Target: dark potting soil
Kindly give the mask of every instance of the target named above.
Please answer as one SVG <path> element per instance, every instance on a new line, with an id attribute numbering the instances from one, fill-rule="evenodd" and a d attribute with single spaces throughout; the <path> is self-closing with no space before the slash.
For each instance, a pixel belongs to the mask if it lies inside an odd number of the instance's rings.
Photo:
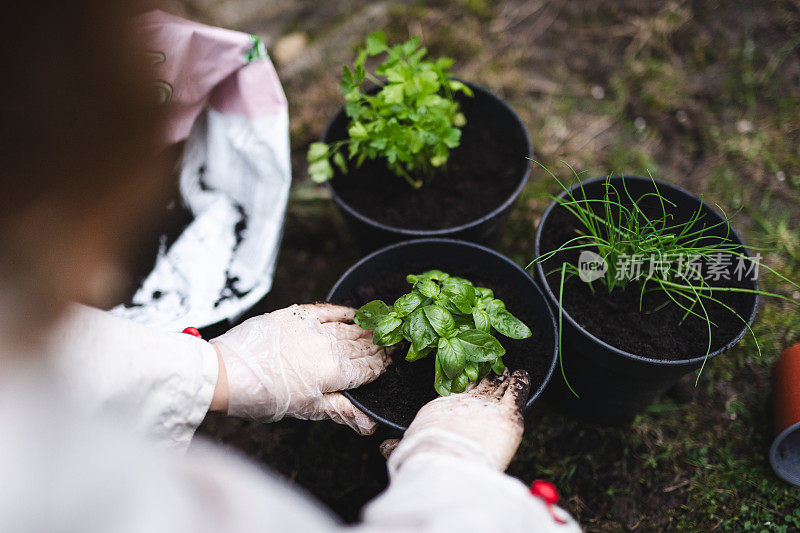
<path id="1" fill-rule="evenodd" d="M 408 362 L 404 359 L 408 349 L 408 342 L 402 341 L 392 355 L 392 363 L 384 374 L 373 382 L 353 390 L 352 394 L 364 405 L 383 418 L 405 426 L 409 425 L 420 408 L 438 396 L 434 388 L 434 359 L 433 354 L 414 362 Z M 553 348 L 538 340 L 544 328 L 553 326 L 548 317 L 537 316 L 530 307 L 530 303 L 517 296 L 500 280 L 492 278 L 491 274 L 476 267 L 468 266 L 462 269 L 446 269 L 448 273 L 470 279 L 475 285 L 492 289 L 496 297 L 504 301 L 508 310 L 529 326 L 533 333 L 532 337 L 524 340 L 516 340 L 495 334 L 506 350 L 503 360 L 509 370 L 526 369 L 530 375 L 532 392 L 536 391 L 546 376 L 552 360 Z M 380 299 L 390 305 L 400 296 L 408 292 L 412 286 L 404 280 L 406 273 L 420 273 L 437 267 L 429 265 L 403 267 L 403 272 L 393 271 L 380 272 L 372 282 L 359 287 L 340 302 L 357 308 L 370 301 Z"/>
<path id="2" fill-rule="evenodd" d="M 657 292 L 646 295 L 640 312 L 640 286 L 632 282 L 625 290 L 615 289 L 610 295 L 600 283 L 595 283 L 595 294 L 591 292 L 589 285 L 576 276 L 565 281 L 563 306 L 566 311 L 584 329 L 612 346 L 643 357 L 664 360 L 682 360 L 705 356 L 708 350 L 708 324 L 697 317 L 689 317 L 681 323 L 685 311 L 668 301 L 667 296 Z M 735 338 L 742 330 L 744 323 L 729 310 L 716 303 L 703 302 L 711 322 L 711 352 L 720 349 Z M 576 218 L 562 208 L 555 208 L 547 219 L 547 231 L 542 233 L 540 254 L 553 250 L 577 234 Z M 544 272 L 558 271 L 547 276 L 548 285 L 558 298 L 561 266 L 564 261 L 577 265 L 579 251 L 561 252 L 543 264 Z M 713 296 L 732 308 L 745 320 L 749 317 L 752 294 L 717 292 Z M 751 280 L 730 280 L 708 281 L 710 286 L 753 288 Z M 643 210 L 649 215 L 656 216 L 658 207 L 642 203 Z"/>
<path id="3" fill-rule="evenodd" d="M 516 123 L 498 118 L 496 105 L 480 106 L 477 92 L 475 99 L 460 98 L 462 110 L 468 121 L 462 129 L 461 145 L 452 151 L 446 167 L 421 189 L 413 189 L 404 179 L 389 172 L 382 160 L 366 160 L 359 169 L 351 164 L 347 175 L 337 173 L 332 182 L 333 187 L 343 200 L 358 212 L 371 219 L 390 226 L 405 229 L 432 230 L 456 227 L 481 218 L 500 206 L 516 189 L 528 164 L 526 142 Z"/>

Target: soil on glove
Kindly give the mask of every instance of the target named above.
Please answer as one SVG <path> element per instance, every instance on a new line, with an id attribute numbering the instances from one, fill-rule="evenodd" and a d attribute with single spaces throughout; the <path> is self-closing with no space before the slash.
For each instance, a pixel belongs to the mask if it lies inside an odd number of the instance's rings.
<path id="1" fill-rule="evenodd" d="M 350 391 L 356 400 L 379 416 L 403 426 L 409 426 L 420 407 L 439 396 L 434 388 L 434 353 L 416 362 L 408 362 L 404 359 L 408 349 L 407 341 L 401 341 L 392 355 L 392 363 L 384 374 L 373 382 Z M 545 328 L 553 328 L 548 315 L 537 315 L 527 302 L 517 296 L 500 280 L 493 278 L 491 274 L 480 270 L 476 267 L 467 267 L 462 270 L 447 269 L 448 273 L 470 279 L 475 285 L 493 289 L 495 297 L 504 301 L 508 310 L 531 328 L 533 335 L 528 339 L 516 340 L 494 333 L 506 350 L 503 360 L 509 370 L 523 369 L 528 371 L 531 381 L 531 391 L 535 393 L 545 378 L 553 357 L 553 346 L 539 340 Z M 402 272 L 377 272 L 374 281 L 357 288 L 340 303 L 358 308 L 369 301 L 380 299 L 390 305 L 400 296 L 408 292 L 412 287 L 405 279 L 406 273 L 420 273 L 435 267 L 431 266 L 411 267 L 404 266 Z"/>
<path id="2" fill-rule="evenodd" d="M 517 123 L 498 117 L 498 104 L 481 105 L 485 100 L 476 93 L 474 98 L 459 98 L 467 123 L 462 129 L 461 145 L 452 151 L 446 167 L 429 183 L 418 189 L 411 187 L 406 180 L 391 173 L 381 159 L 365 161 L 360 168 L 350 164 L 346 175 L 337 174 L 331 183 L 342 200 L 364 216 L 390 226 L 404 229 L 427 230 L 445 229 L 466 224 L 487 215 L 506 201 L 518 186 L 529 163 L 526 142 Z"/>
<path id="3" fill-rule="evenodd" d="M 708 324 L 698 317 L 689 317 L 681 323 L 685 311 L 673 303 L 661 292 L 646 293 L 640 312 L 640 285 L 632 282 L 625 290 L 615 289 L 610 295 L 600 283 L 595 283 L 595 294 L 591 292 L 589 285 L 576 276 L 565 281 L 563 307 L 579 325 L 598 338 L 615 347 L 639 356 L 663 360 L 683 360 L 704 356 L 708 351 Z M 744 326 L 742 320 L 722 305 L 704 300 L 704 306 L 712 323 L 711 334 L 711 352 L 721 348 L 738 336 Z M 547 253 L 577 235 L 576 218 L 561 207 L 553 210 L 547 220 L 547 231 L 542 233 L 541 254 Z M 579 249 L 557 254 L 544 264 L 544 273 L 558 270 L 547 276 L 548 285 L 558 298 L 562 262 L 577 264 Z M 713 296 L 734 310 L 745 320 L 749 317 L 752 295 L 742 293 L 716 292 Z M 753 288 L 751 280 L 722 279 L 718 281 L 707 280 L 710 286 Z M 658 217 L 658 206 L 642 203 L 643 209 L 648 216 Z M 731 278 L 735 277 L 731 266 Z"/>

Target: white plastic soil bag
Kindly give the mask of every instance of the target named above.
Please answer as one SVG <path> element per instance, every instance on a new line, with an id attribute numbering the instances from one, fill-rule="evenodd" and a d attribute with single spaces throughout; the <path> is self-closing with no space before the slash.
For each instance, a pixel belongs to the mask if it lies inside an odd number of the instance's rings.
<path id="1" fill-rule="evenodd" d="M 283 220 L 291 181 L 287 102 L 276 73 L 260 40 L 247 34 L 201 25 L 156 10 L 137 17 L 136 26 L 148 41 L 158 77 L 156 88 L 167 106 L 170 120 L 162 141 L 164 147 L 186 140 L 179 181 L 180 193 L 193 219 L 169 248 L 162 242 L 152 272 L 145 278 L 129 303 L 112 309 L 112 313 L 164 329 L 180 330 L 188 326 L 201 327 L 240 316 L 270 290 L 282 233 Z"/>

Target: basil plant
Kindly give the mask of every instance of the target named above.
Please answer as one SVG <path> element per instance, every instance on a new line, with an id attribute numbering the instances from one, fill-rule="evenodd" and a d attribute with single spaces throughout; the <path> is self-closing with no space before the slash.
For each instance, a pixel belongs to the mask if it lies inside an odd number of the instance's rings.
<path id="1" fill-rule="evenodd" d="M 499 375 L 505 368 L 502 358 L 506 351 L 493 333 L 516 339 L 525 339 L 532 335 L 531 330 L 505 308 L 505 304 L 494 296 L 491 289 L 475 286 L 468 280 L 450 275 L 439 270 L 431 270 L 419 275 L 408 275 L 406 279 L 413 286 L 412 290 L 389 305 L 380 300 L 371 301 L 360 308 L 355 315 L 355 323 L 366 330 L 373 330 L 373 343 L 382 346 L 392 346 L 406 339 L 410 344 L 405 360 L 416 361 L 434 353 L 435 359 L 434 388 L 442 396 L 465 391 L 468 383 L 478 381 L 493 371 Z"/>

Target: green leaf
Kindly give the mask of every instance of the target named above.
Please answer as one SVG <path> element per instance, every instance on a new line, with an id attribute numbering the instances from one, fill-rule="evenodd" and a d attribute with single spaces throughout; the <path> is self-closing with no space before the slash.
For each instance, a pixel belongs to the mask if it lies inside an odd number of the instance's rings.
<path id="1" fill-rule="evenodd" d="M 416 350 L 412 344 L 407 353 L 405 359 L 410 362 L 416 361 L 425 357 L 432 352 L 432 347 L 426 347 L 419 351 Z"/>
<path id="2" fill-rule="evenodd" d="M 437 70 L 442 71 L 449 69 L 453 65 L 454 61 L 453 59 L 445 57 L 437 59 L 434 65 Z"/>
<path id="3" fill-rule="evenodd" d="M 492 299 L 487 302 L 486 307 L 487 312 L 491 313 L 497 310 L 501 309 L 505 309 L 505 303 L 500 300 L 496 299 Z"/>
<path id="4" fill-rule="evenodd" d="M 317 183 L 322 183 L 332 178 L 334 173 L 332 167 L 327 159 L 323 159 L 314 162 L 309 165 L 308 170 L 311 180 Z"/>
<path id="5" fill-rule="evenodd" d="M 450 379 L 455 379 L 458 375 L 462 373 L 465 367 L 466 361 L 465 355 L 461 348 L 460 344 L 453 342 L 456 339 L 449 339 L 441 337 L 438 344 L 437 358 L 440 362 L 444 374 Z"/>
<path id="6" fill-rule="evenodd" d="M 502 375 L 505 369 L 505 366 L 502 360 L 502 358 L 498 358 L 492 363 L 491 368 L 494 373 L 498 375 Z"/>
<path id="7" fill-rule="evenodd" d="M 384 100 L 388 104 L 392 104 L 401 103 L 403 100 L 403 94 L 404 88 L 403 84 L 390 84 L 384 86 L 381 90 L 379 94 L 380 98 Z"/>
<path id="8" fill-rule="evenodd" d="M 468 361 L 465 366 L 465 373 L 469 381 L 473 382 L 478 380 L 479 372 L 478 366 L 474 363 Z"/>
<path id="9" fill-rule="evenodd" d="M 437 333 L 431 325 L 427 318 L 425 312 L 421 307 L 412 312 L 408 319 L 409 331 L 415 350 L 420 351 L 424 348 L 432 345 L 437 340 Z"/>
<path id="10" fill-rule="evenodd" d="M 456 148 L 460 144 L 461 130 L 457 128 L 453 127 L 448 129 L 443 137 L 443 141 L 448 148 Z"/>
<path id="11" fill-rule="evenodd" d="M 367 138 L 368 134 L 366 129 L 362 123 L 358 122 L 353 122 L 348 130 L 348 134 L 351 138 L 358 139 L 363 139 Z"/>
<path id="12" fill-rule="evenodd" d="M 357 70 L 361 67 L 363 69 L 367 59 L 368 54 L 366 49 L 360 49 L 357 54 L 354 64 L 355 69 Z"/>
<path id="13" fill-rule="evenodd" d="M 345 101 L 345 110 L 347 115 L 355 121 L 359 120 L 359 118 L 369 111 L 362 106 L 362 99 L 364 98 L 364 94 L 357 86 L 344 93 L 343 94 Z"/>
<path id="14" fill-rule="evenodd" d="M 476 308 L 472 310 L 472 315 L 476 330 L 477 329 L 489 333 L 491 328 L 490 318 L 488 314 L 485 310 Z"/>
<path id="15" fill-rule="evenodd" d="M 380 320 L 387 316 L 391 310 L 382 300 L 374 300 L 362 306 L 355 314 L 354 320 L 357 325 L 366 330 L 374 330 Z"/>
<path id="16" fill-rule="evenodd" d="M 456 91 L 462 91 L 465 89 L 469 90 L 469 89 L 463 82 L 456 80 L 451 80 L 448 84 L 451 90 Z"/>
<path id="17" fill-rule="evenodd" d="M 410 39 L 404 43 L 399 46 L 403 54 L 407 56 L 412 54 L 416 49 L 419 45 L 419 37 L 415 35 Z"/>
<path id="18" fill-rule="evenodd" d="M 436 269 L 432 269 L 427 271 L 418 277 L 423 278 L 432 279 L 438 281 L 443 281 L 449 279 L 450 275 L 440 270 Z"/>
<path id="19" fill-rule="evenodd" d="M 434 93 L 439 90 L 440 85 L 438 80 L 438 76 L 435 72 L 428 70 L 422 70 L 413 78 L 412 85 L 414 92 L 417 92 L 428 95 Z"/>
<path id="20" fill-rule="evenodd" d="M 482 287 L 476 287 L 475 290 L 477 298 L 481 300 L 488 300 L 493 299 L 493 291 L 490 289 Z"/>
<path id="21" fill-rule="evenodd" d="M 449 312 L 453 314 L 457 314 L 461 312 L 455 304 L 448 299 L 440 296 L 434 300 L 435 304 L 440 306 Z"/>
<path id="22" fill-rule="evenodd" d="M 451 389 L 451 393 L 461 393 L 465 391 L 468 383 L 468 376 L 463 372 L 452 380 Z"/>
<path id="23" fill-rule="evenodd" d="M 422 298 L 417 292 L 412 292 L 398 298 L 394 304 L 394 309 L 400 317 L 406 316 L 416 309 L 422 302 Z"/>
<path id="24" fill-rule="evenodd" d="M 440 292 L 440 288 L 436 282 L 430 279 L 422 279 L 416 286 L 420 293 L 424 296 L 432 298 L 436 298 Z"/>
<path id="25" fill-rule="evenodd" d="M 442 282 L 441 293 L 445 296 L 463 313 L 470 313 L 475 301 L 475 290 L 472 284 L 466 280 L 451 277 Z"/>
<path id="26" fill-rule="evenodd" d="M 438 394 L 442 396 L 449 396 L 451 392 L 452 381 L 446 377 L 442 369 L 439 357 L 437 356 L 434 364 L 435 368 L 434 387 Z"/>
<path id="27" fill-rule="evenodd" d="M 442 166 L 447 162 L 448 158 L 446 155 L 440 154 L 441 155 L 436 155 L 430 158 L 430 162 L 432 166 L 436 167 L 440 167 Z"/>
<path id="28" fill-rule="evenodd" d="M 373 343 L 380 346 L 390 346 L 402 341 L 402 332 L 401 327 L 402 323 L 402 319 L 389 315 L 380 320 L 374 329 L 373 338 Z"/>
<path id="29" fill-rule="evenodd" d="M 366 50 L 369 55 L 376 55 L 381 53 L 387 50 L 386 38 L 384 32 L 380 31 L 376 31 L 368 36 L 366 39 Z"/>
<path id="30" fill-rule="evenodd" d="M 531 330 L 522 322 L 505 309 L 495 309 L 489 313 L 491 325 L 501 334 L 514 339 L 524 339 L 530 337 L 532 334 Z"/>
<path id="31" fill-rule="evenodd" d="M 342 70 L 342 74 L 340 84 L 343 93 L 346 94 L 352 91 L 357 85 L 353 73 L 347 66 L 343 66 Z"/>
<path id="32" fill-rule="evenodd" d="M 471 329 L 458 334 L 452 341 L 465 356 L 466 360 L 473 362 L 487 362 L 503 356 L 505 354 L 505 350 L 499 342 L 491 335 L 485 332 L 475 329 Z"/>
<path id="33" fill-rule="evenodd" d="M 452 314 L 438 305 L 433 304 L 423 307 L 424 314 L 430 324 L 438 335 L 445 337 L 450 336 L 455 330 L 455 323 Z"/>
<path id="34" fill-rule="evenodd" d="M 411 334 L 410 326 L 410 322 L 408 320 L 404 320 L 401 329 L 402 334 L 403 338 L 409 342 L 413 342 L 413 338 Z"/>
<path id="35" fill-rule="evenodd" d="M 447 103 L 447 100 L 436 94 L 429 94 L 422 97 L 417 100 L 416 105 L 418 106 L 434 107 L 448 104 Z"/>
<path id="36" fill-rule="evenodd" d="M 321 159 L 327 158 L 329 151 L 329 145 L 325 143 L 321 142 L 314 142 L 309 145 L 308 153 L 307 156 L 308 160 L 312 162 Z"/>
<path id="37" fill-rule="evenodd" d="M 391 83 L 400 83 L 405 81 L 405 77 L 402 71 L 398 69 L 390 69 L 385 72 L 387 79 Z"/>
<path id="38" fill-rule="evenodd" d="M 362 64 L 357 64 L 359 65 L 355 65 L 354 74 L 354 79 L 355 83 L 359 86 L 365 81 L 366 74 L 366 70 Z"/>
<path id="39" fill-rule="evenodd" d="M 341 152 L 336 152 L 332 158 L 333 163 L 338 167 L 342 174 L 347 174 L 347 168 L 344 156 Z"/>

